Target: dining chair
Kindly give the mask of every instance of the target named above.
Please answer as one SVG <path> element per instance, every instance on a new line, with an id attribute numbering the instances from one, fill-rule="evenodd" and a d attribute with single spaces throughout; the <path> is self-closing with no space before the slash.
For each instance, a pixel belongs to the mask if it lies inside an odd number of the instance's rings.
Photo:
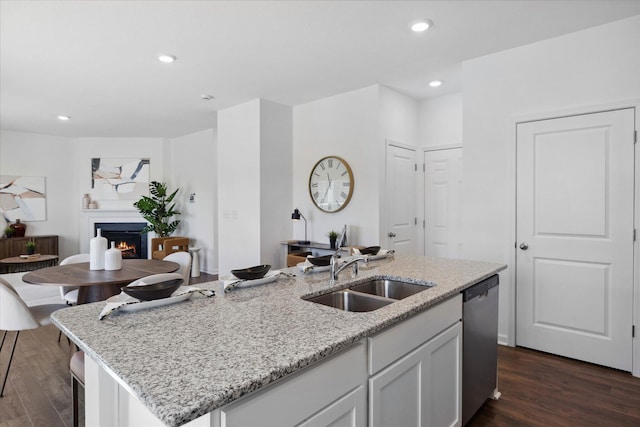
<path id="1" fill-rule="evenodd" d="M 60 290 L 61 296 L 69 305 L 73 305 L 77 304 L 78 294 L 78 287 L 66 286 L 60 286 Z M 64 265 L 77 263 L 90 262 L 90 255 L 85 253 L 73 255 L 62 260 L 58 265 Z"/>
<path id="2" fill-rule="evenodd" d="M 160 237 L 152 238 L 151 243 L 152 247 L 151 251 L 152 255 L 152 259 L 162 259 L 171 254 L 177 252 L 188 252 L 190 239 L 186 237 L 179 237 Z"/>
<path id="3" fill-rule="evenodd" d="M 84 389 L 85 379 L 85 375 L 84 352 L 80 350 L 74 353 L 70 360 L 71 387 L 72 389 L 72 413 L 73 427 L 79 427 L 79 388 L 81 385 Z"/>
<path id="4" fill-rule="evenodd" d="M 192 258 L 189 252 L 175 252 L 163 258 L 164 261 L 169 261 L 179 263 L 180 267 L 177 271 L 177 273 L 182 274 L 184 278 L 183 286 L 189 284 L 191 268 Z"/>
<path id="5" fill-rule="evenodd" d="M 32 329 L 51 324 L 50 315 L 55 311 L 67 307 L 65 304 L 52 304 L 34 305 L 29 308 L 12 286 L 0 277 L 0 330 L 4 331 L 0 347 L 1 351 L 8 332 L 15 331 L 16 333 L 0 392 L 0 397 L 2 397 L 8 376 L 18 339 L 20 331 Z"/>

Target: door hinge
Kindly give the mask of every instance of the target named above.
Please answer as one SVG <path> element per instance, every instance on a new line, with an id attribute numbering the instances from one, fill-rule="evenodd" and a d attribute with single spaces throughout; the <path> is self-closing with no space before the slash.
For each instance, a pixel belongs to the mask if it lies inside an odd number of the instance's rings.
<path id="1" fill-rule="evenodd" d="M 633 234 L 633 240 L 635 243 L 637 234 L 636 232 L 636 229 L 634 229 Z"/>
<path id="2" fill-rule="evenodd" d="M 634 130 L 634 144 L 637 143 L 638 135 L 638 134 L 637 130 Z"/>
<path id="3" fill-rule="evenodd" d="M 414 171 L 418 172 L 417 171 L 417 163 L 414 163 Z"/>
<path id="4" fill-rule="evenodd" d="M 635 325 L 632 325 L 632 338 L 636 337 L 635 336 Z"/>
<path id="5" fill-rule="evenodd" d="M 424 230 L 426 227 L 426 220 L 423 219 L 422 223 L 423 227 Z"/>
<path id="6" fill-rule="evenodd" d="M 426 172 L 426 167 L 424 163 L 423 163 L 422 167 L 423 173 Z"/>
<path id="7" fill-rule="evenodd" d="M 417 225 L 417 218 L 418 217 L 414 218 L 414 225 Z"/>

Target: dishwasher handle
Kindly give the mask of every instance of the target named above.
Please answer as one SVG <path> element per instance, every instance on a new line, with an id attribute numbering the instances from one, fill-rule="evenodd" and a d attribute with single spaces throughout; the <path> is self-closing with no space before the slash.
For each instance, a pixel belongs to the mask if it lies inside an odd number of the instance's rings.
<path id="1" fill-rule="evenodd" d="M 463 291 L 463 302 L 467 302 L 477 297 L 486 296 L 490 289 L 499 285 L 499 276 L 496 274 L 468 288 Z"/>

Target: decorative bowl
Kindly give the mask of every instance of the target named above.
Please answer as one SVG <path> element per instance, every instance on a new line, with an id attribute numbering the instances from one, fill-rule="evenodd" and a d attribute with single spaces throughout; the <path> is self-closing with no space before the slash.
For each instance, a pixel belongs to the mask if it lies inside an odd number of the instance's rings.
<path id="1" fill-rule="evenodd" d="M 360 248 L 360 253 L 363 255 L 375 255 L 379 252 L 380 248 L 380 246 L 372 246 L 361 249 Z"/>
<path id="2" fill-rule="evenodd" d="M 259 265 L 251 267 L 248 268 L 231 270 L 232 274 L 239 279 L 248 280 L 252 280 L 259 279 L 265 276 L 267 272 L 271 269 L 271 265 Z"/>
<path id="3" fill-rule="evenodd" d="M 177 290 L 184 281 L 183 279 L 174 279 L 170 280 L 146 285 L 134 286 L 130 286 L 128 285 L 121 288 L 121 290 L 130 296 L 143 301 L 150 301 L 169 297 Z"/>
<path id="4" fill-rule="evenodd" d="M 307 257 L 307 260 L 311 263 L 316 266 L 329 266 L 332 255 L 326 255 L 324 256 L 313 257 L 311 256 Z"/>

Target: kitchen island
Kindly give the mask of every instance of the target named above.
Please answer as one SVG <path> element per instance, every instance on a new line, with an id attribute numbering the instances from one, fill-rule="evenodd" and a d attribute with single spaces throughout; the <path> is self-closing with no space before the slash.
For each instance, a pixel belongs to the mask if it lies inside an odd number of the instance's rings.
<path id="1" fill-rule="evenodd" d="M 280 278 L 275 282 L 255 287 L 237 288 L 226 294 L 219 291 L 220 282 L 198 285 L 218 291 L 216 297 L 206 298 L 198 295 L 183 303 L 136 312 L 117 313 L 99 322 L 98 316 L 104 305 L 103 301 L 60 310 L 52 316 L 55 324 L 85 352 L 87 361 L 86 413 L 97 424 L 108 425 L 107 418 L 117 412 L 120 418 L 135 419 L 139 411 L 133 406 L 125 408 L 117 399 L 104 399 L 114 393 L 129 394 L 164 425 L 179 426 L 190 422 L 194 425 L 218 425 L 219 420 L 207 418 L 223 409 L 284 383 L 290 378 L 336 360 L 362 345 L 365 339 L 388 331 L 392 326 L 407 323 L 421 313 L 426 313 L 445 306 L 441 303 L 457 298 L 462 290 L 504 269 L 504 265 L 480 262 L 422 257 L 397 257 L 371 262 L 361 267 L 357 278 L 350 278 L 349 268 L 340 274 L 340 280 L 333 286 L 329 285 L 328 273 L 303 273 L 295 268 L 296 278 Z M 369 277 L 380 277 L 402 279 L 419 284 L 436 283 L 424 291 L 371 312 L 355 314 L 301 299 L 347 287 Z M 458 312 L 449 315 L 460 319 Z M 283 406 L 272 411 L 284 411 Z"/>

